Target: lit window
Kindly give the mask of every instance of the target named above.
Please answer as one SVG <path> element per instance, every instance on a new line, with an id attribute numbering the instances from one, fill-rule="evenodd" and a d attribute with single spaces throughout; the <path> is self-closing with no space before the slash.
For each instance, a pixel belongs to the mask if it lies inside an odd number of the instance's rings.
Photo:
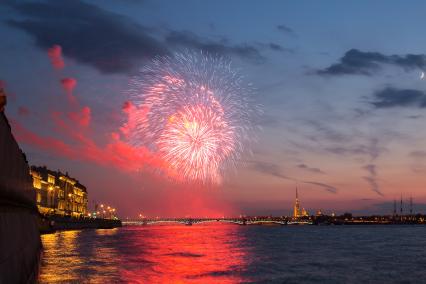
<path id="1" fill-rule="evenodd" d="M 34 188 L 41 189 L 41 183 L 40 179 L 33 177 L 33 184 Z"/>
<path id="2" fill-rule="evenodd" d="M 52 184 L 56 183 L 55 182 L 55 177 L 51 175 L 48 175 L 48 182 Z"/>

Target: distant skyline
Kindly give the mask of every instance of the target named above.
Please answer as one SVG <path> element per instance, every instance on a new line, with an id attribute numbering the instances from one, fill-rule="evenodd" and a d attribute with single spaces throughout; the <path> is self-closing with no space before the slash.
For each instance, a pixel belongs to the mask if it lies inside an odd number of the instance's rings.
<path id="1" fill-rule="evenodd" d="M 414 198 L 414 211 L 426 212 L 426 134 L 424 130 L 426 99 L 426 38 L 422 36 L 426 3 L 422 1 L 352 1 L 149 1 L 6 1 L 0 7 L 0 76 L 9 97 L 6 112 L 14 132 L 30 163 L 68 172 L 88 188 L 90 200 L 111 204 L 117 208 L 122 217 L 144 214 L 153 216 L 218 215 L 287 215 L 291 213 L 297 183 L 302 206 L 311 211 L 321 209 L 325 212 L 365 214 L 376 213 L 387 214 L 391 212 L 394 200 Z M 140 156 L 126 143 L 125 128 L 132 114 L 126 91 L 131 77 L 153 57 L 184 50 L 204 51 L 231 58 L 233 64 L 257 90 L 255 100 L 263 106 L 265 114 L 259 123 L 263 128 L 253 149 L 253 155 L 244 154 L 235 171 L 227 173 L 222 185 L 203 187 L 177 183 L 155 173 L 155 153 L 145 153 Z"/>

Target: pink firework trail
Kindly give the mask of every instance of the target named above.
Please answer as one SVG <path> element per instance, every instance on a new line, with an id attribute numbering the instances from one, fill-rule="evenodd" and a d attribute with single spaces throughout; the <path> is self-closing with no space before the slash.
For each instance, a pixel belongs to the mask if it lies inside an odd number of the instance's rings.
<path id="1" fill-rule="evenodd" d="M 157 58 L 141 70 L 140 75 L 131 80 L 130 97 L 136 108 L 136 124 L 130 136 L 132 143 L 138 146 L 147 146 L 157 153 L 168 164 L 169 170 L 185 180 L 198 181 L 205 183 L 220 183 L 226 168 L 235 166 L 236 162 L 257 132 L 257 127 L 253 122 L 261 114 L 260 107 L 253 102 L 253 88 L 248 84 L 244 84 L 243 77 L 231 68 L 231 62 L 222 58 L 200 53 L 186 53 Z"/>

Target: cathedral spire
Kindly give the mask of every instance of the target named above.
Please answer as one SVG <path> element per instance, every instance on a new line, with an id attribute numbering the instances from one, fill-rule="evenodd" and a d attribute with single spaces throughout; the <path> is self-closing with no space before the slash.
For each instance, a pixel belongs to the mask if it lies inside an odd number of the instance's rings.
<path id="1" fill-rule="evenodd" d="M 294 206 L 293 215 L 294 218 L 299 218 L 301 216 L 300 205 L 298 197 L 298 192 L 297 183 L 296 186 L 296 197 Z"/>

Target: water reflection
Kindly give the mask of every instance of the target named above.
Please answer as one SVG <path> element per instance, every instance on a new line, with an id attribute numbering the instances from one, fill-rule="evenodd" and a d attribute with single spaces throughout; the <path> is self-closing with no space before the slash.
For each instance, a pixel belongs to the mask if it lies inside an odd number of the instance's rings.
<path id="1" fill-rule="evenodd" d="M 79 254 L 76 250 L 76 244 L 80 231 L 68 231 L 58 234 L 54 234 L 44 235 L 42 239 L 43 241 L 43 245 L 46 249 L 43 251 L 42 266 L 42 273 L 40 279 L 41 282 L 47 281 L 45 282 L 69 281 L 73 280 L 72 272 L 70 274 L 70 268 L 81 266 L 82 260 L 79 256 Z"/>
<path id="2" fill-rule="evenodd" d="M 75 282 L 84 282 L 91 280 L 90 282 L 99 283 L 113 279 L 113 276 L 118 274 L 118 267 L 111 261 L 117 258 L 117 250 L 112 246 L 108 246 L 111 241 L 106 238 L 99 239 L 105 235 L 104 230 L 93 230 L 91 231 L 66 231 L 48 235 L 43 235 L 42 240 L 44 249 L 41 268 L 41 273 L 39 278 L 41 283 L 53 283 L 60 282 L 64 283 Z M 108 237 L 113 236 L 114 232 L 107 233 Z M 97 275 L 93 280 L 92 275 Z"/>
<path id="3" fill-rule="evenodd" d="M 90 230 L 61 232 L 50 235 L 44 235 L 42 238 L 45 251 L 42 263 L 40 282 L 44 283 L 61 282 L 79 282 L 102 283 L 124 282 L 137 283 L 232 283 L 244 281 L 242 272 L 246 267 L 248 252 L 244 245 L 246 237 L 240 232 L 241 227 L 233 225 L 212 224 L 191 226 L 175 225 L 128 227 L 111 230 Z"/>

